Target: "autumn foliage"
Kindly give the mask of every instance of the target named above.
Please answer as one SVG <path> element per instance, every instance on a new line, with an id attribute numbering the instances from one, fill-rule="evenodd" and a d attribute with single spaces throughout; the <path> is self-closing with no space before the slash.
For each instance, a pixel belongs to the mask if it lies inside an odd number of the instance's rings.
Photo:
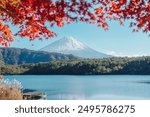
<path id="1" fill-rule="evenodd" d="M 10 42 L 12 42 L 17 35 L 23 37 L 28 37 L 30 40 L 48 38 L 56 36 L 56 33 L 49 28 L 55 26 L 62 27 L 66 24 L 69 24 L 73 22 L 85 22 L 91 24 L 95 24 L 99 27 L 101 27 L 107 30 L 109 29 L 108 22 L 108 21 L 113 20 L 118 20 L 122 26 L 124 21 L 124 20 L 128 20 L 132 23 L 130 23 L 130 27 L 133 27 L 133 32 L 141 30 L 145 32 L 149 33 L 150 29 L 150 0 L 0 0 L 0 44 L 3 46 L 9 46 Z M 10 25 L 11 25 L 19 27 L 19 31 L 17 32 L 12 32 L 9 26 Z"/>

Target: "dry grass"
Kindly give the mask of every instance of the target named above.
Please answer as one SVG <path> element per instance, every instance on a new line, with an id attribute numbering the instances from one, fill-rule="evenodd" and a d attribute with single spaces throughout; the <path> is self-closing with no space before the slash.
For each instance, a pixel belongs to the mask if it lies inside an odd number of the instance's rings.
<path id="1" fill-rule="evenodd" d="M 7 80 L 0 80 L 0 100 L 22 100 L 23 99 L 22 92 L 22 86 L 20 82 L 16 80 L 11 80 L 13 81 Z"/>

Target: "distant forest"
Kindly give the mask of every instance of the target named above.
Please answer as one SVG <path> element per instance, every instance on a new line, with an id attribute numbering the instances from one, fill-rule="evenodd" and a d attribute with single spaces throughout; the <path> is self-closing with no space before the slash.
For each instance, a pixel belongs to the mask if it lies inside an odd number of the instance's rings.
<path id="1" fill-rule="evenodd" d="M 25 49 L 13 48 L 0 48 L 0 66 L 1 64 L 2 63 L 14 65 L 21 64 L 31 63 L 32 65 L 32 63 L 47 62 L 58 60 L 69 60 L 75 59 L 79 58 L 72 55 L 68 55 L 57 53 L 52 53 L 41 51 L 37 51 Z"/>
<path id="2" fill-rule="evenodd" d="M 121 74 L 125 74 L 125 75 L 129 74 L 146 75 L 150 74 L 150 57 L 131 57 L 133 58 L 123 57 L 124 58 L 112 57 L 114 58 L 96 59 L 91 59 L 73 60 L 62 60 L 50 62 L 41 63 L 31 64 L 13 65 L 3 65 L 1 66 L 1 70 L 2 74 L 7 75 L 14 74 L 16 75 L 17 74 L 36 75 L 78 75 L 96 75 Z"/>

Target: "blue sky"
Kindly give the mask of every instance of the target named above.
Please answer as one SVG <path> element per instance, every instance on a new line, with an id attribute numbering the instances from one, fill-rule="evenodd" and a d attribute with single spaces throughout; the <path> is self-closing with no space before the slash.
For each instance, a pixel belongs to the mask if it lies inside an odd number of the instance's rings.
<path id="1" fill-rule="evenodd" d="M 95 25 L 88 24 L 84 23 L 75 23 L 67 25 L 62 28 L 55 27 L 51 28 L 51 29 L 57 33 L 57 37 L 47 40 L 40 41 L 38 40 L 32 41 L 32 42 L 27 39 L 22 39 L 19 37 L 16 38 L 15 42 L 12 43 L 11 47 L 26 48 L 34 50 L 37 50 L 42 48 L 51 43 L 64 37 L 65 36 L 71 36 L 82 42 L 92 48 L 98 51 L 114 55 L 121 56 L 135 56 L 150 55 L 150 39 L 147 34 L 140 32 L 136 33 L 132 33 L 132 29 L 130 28 L 129 27 L 129 23 L 127 22 L 126 21 L 125 26 L 119 26 L 121 25 L 117 22 L 110 22 L 110 27 L 108 31 L 105 31 L 101 28 L 99 28 Z M 18 28 L 11 27 L 13 31 L 16 31 L 17 29 Z M 34 46 L 31 45 L 34 44 Z"/>

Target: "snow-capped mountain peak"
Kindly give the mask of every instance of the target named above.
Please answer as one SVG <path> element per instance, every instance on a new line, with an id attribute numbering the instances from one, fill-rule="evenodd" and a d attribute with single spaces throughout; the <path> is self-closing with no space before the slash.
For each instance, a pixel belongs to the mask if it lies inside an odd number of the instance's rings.
<path id="1" fill-rule="evenodd" d="M 73 37 L 64 37 L 64 38 L 62 38 L 61 40 L 59 40 L 61 44 L 61 46 L 62 47 L 61 50 L 78 50 L 78 49 L 84 49 L 85 48 L 85 45 L 79 41 L 75 39 Z M 57 44 L 55 43 L 55 44 Z M 58 42 L 57 42 L 58 43 Z M 57 46 L 57 45 L 56 46 Z"/>
<path id="2" fill-rule="evenodd" d="M 54 51 L 60 52 L 64 51 L 73 50 L 75 51 L 76 50 L 84 49 L 85 47 L 85 45 L 72 37 L 65 37 L 61 39 L 41 49 L 44 50 L 49 50 L 51 52 L 56 52 Z"/>
<path id="3" fill-rule="evenodd" d="M 72 37 L 65 37 L 61 39 L 57 41 L 56 41 L 53 43 L 41 49 L 43 51 L 54 52 L 66 54 L 72 54 L 76 56 L 87 58 L 102 58 L 110 56 L 105 54 L 104 54 L 94 50 L 87 46 L 81 42 Z"/>

